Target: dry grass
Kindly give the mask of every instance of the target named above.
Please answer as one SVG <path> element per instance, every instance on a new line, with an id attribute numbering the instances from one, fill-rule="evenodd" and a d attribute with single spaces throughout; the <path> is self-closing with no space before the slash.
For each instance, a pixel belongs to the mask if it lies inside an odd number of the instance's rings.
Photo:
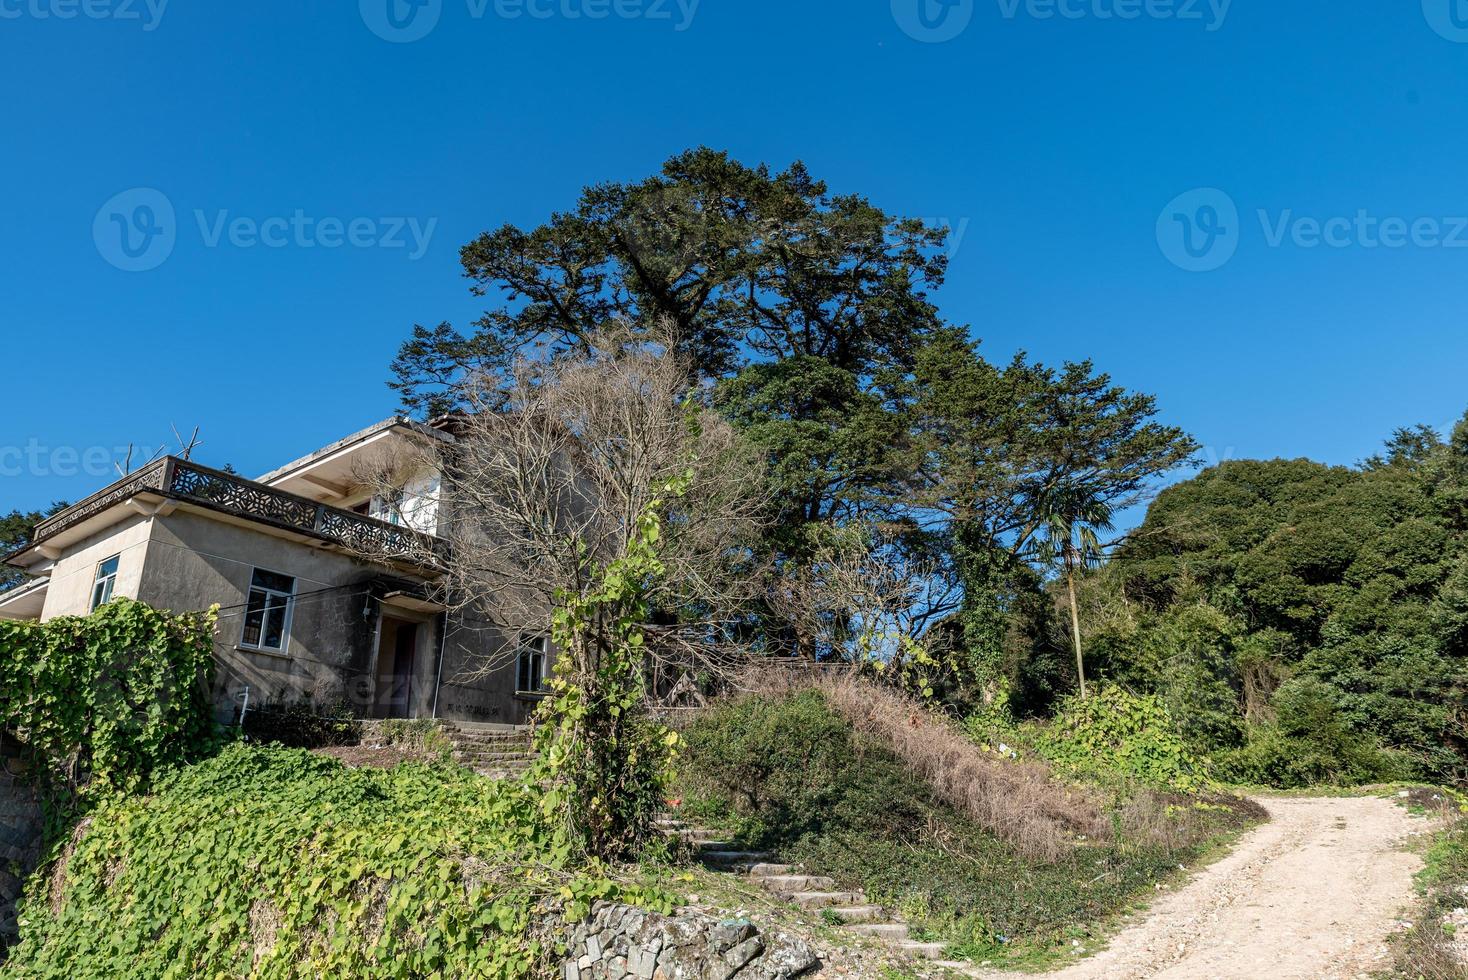
<path id="1" fill-rule="evenodd" d="M 900 693 L 848 673 L 766 670 L 748 678 L 748 688 L 767 696 L 785 696 L 812 689 L 823 693 L 831 707 L 858 731 L 887 747 L 942 800 L 1036 860 L 1054 861 L 1073 851 L 1079 839 L 1106 840 L 1112 836 L 1112 825 L 1095 801 L 1080 789 L 1060 784 L 1042 764 L 1007 760 L 983 750 L 935 716 L 925 706 Z"/>

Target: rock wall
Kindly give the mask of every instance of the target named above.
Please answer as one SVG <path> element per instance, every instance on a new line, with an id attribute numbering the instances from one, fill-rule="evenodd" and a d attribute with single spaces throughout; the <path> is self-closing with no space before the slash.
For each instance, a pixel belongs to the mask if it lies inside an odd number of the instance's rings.
<path id="1" fill-rule="evenodd" d="M 571 927 L 567 936 L 569 957 L 564 965 L 563 980 L 732 980 L 789 980 L 812 972 L 821 964 L 814 951 L 802 941 L 779 933 L 763 934 L 748 920 L 718 920 L 697 911 L 684 911 L 672 917 L 630 907 L 603 903 L 596 906 L 590 919 Z"/>
<path id="2" fill-rule="evenodd" d="M 15 907 L 26 877 L 36 866 L 40 857 L 42 837 L 42 814 L 35 795 L 24 783 L 26 768 L 16 741 L 0 732 L 0 960 L 17 933 Z"/>

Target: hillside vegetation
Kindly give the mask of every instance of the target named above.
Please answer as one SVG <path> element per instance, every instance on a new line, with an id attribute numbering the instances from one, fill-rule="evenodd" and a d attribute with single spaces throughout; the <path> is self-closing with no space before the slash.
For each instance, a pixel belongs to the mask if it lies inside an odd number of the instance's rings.
<path id="1" fill-rule="evenodd" d="M 1092 943 L 1115 917 L 1214 844 L 1249 824 L 1260 812 L 1242 801 L 1210 793 L 1187 793 L 1112 770 L 1105 782 L 1061 779 L 1038 760 L 1011 761 L 959 734 L 915 703 L 865 681 L 828 677 L 804 683 L 777 680 L 767 692 L 727 701 L 691 724 L 685 733 L 689 749 L 680 783 L 683 811 L 707 821 L 725 819 L 744 845 L 766 850 L 855 888 L 901 912 L 921 936 L 949 943 L 954 955 L 997 962 L 1039 963 Z"/>
<path id="2" fill-rule="evenodd" d="M 521 977 L 555 973 L 554 945 L 541 919 L 560 909 L 585 909 L 593 899 L 617 897 L 661 908 L 667 900 L 570 867 L 567 850 L 525 784 L 484 779 L 454 766 L 403 765 L 393 769 L 352 769 L 304 751 L 234 745 L 214 758 L 163 777 L 153 795 L 111 798 L 91 811 L 49 877 L 34 879 L 23 912 L 23 939 L 6 965 L 6 977 L 110 980 L 117 977 Z"/>
<path id="3" fill-rule="evenodd" d="M 1126 547 L 1087 587 L 1085 612 L 1091 661 L 1105 677 L 1162 696 L 1194 750 L 1212 756 L 1221 777 L 1286 787 L 1413 778 L 1460 782 L 1468 772 L 1468 428 L 1465 421 L 1445 443 L 1423 429 L 1400 433 L 1384 456 L 1351 470 L 1298 460 L 1228 462 L 1162 494 Z"/>

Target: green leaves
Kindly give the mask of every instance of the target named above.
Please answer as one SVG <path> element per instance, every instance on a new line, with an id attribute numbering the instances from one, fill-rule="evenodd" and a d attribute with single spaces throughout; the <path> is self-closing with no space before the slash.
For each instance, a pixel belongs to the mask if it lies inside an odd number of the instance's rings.
<path id="1" fill-rule="evenodd" d="M 131 790 L 143 786 L 154 772 L 189 759 L 212 741 L 212 723 L 208 692 L 212 683 L 215 612 L 174 616 L 121 597 L 86 618 L 64 617 L 43 624 L 0 622 L 0 725 L 21 731 L 29 745 L 43 757 L 54 777 L 73 783 L 86 773 L 93 788 Z"/>
<path id="2" fill-rule="evenodd" d="M 100 801 L 68 860 L 63 901 L 53 910 L 47 879 L 37 878 L 23 912 L 23 940 L 7 965 L 7 976 L 27 980 L 63 976 L 84 980 L 213 976 L 262 978 L 333 977 L 522 978 L 545 970 L 552 951 L 534 927 L 556 901 L 575 912 L 600 899 L 667 902 L 667 897 L 629 890 L 594 869 L 577 870 L 540 814 L 536 792 L 528 785 L 482 779 L 458 767 L 406 765 L 393 770 L 350 769 L 309 752 L 235 744 L 208 761 L 167 774 L 150 797 L 110 797 Z"/>

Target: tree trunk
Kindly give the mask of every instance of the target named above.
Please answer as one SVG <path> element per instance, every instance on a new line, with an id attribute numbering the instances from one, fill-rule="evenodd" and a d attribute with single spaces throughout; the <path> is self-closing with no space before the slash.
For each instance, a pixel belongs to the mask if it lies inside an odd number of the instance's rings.
<path id="1" fill-rule="evenodd" d="M 1075 571 L 1073 561 L 1067 560 L 1067 575 L 1074 647 L 1079 683 L 1080 698 L 1084 701 L 1087 697 L 1087 690 L 1083 654 L 1081 630 L 1079 620 L 1077 596 L 1075 582 Z"/>

